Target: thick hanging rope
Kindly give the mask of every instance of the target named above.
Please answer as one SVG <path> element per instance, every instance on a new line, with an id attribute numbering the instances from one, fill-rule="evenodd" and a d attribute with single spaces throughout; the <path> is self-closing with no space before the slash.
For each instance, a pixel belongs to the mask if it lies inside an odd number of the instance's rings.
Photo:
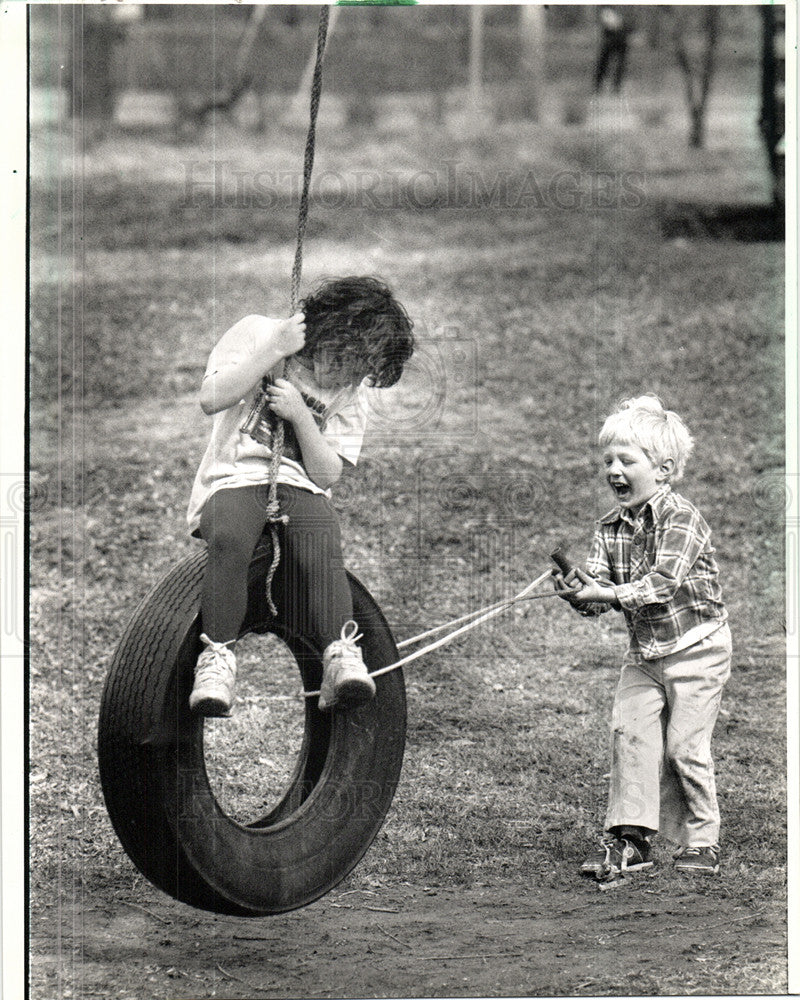
<path id="1" fill-rule="evenodd" d="M 329 6 L 323 5 L 320 9 L 320 15 L 318 31 L 316 60 L 312 82 L 310 104 L 310 118 L 304 157 L 304 176 L 298 217 L 297 242 L 291 285 L 291 310 L 294 314 L 298 302 L 302 265 L 302 255 L 307 219 L 310 182 L 314 161 L 316 134 L 316 124 L 322 89 L 322 67 L 326 42 L 329 18 Z"/>
<path id="2" fill-rule="evenodd" d="M 272 582 L 280 562 L 281 554 L 277 525 L 288 521 L 288 516 L 281 514 L 277 494 L 277 485 L 284 445 L 284 420 L 275 417 L 268 408 L 267 389 L 270 379 L 265 375 L 248 416 L 241 429 L 259 443 L 270 446 L 271 452 L 268 481 L 269 485 L 266 513 L 271 535 L 273 555 L 265 584 L 268 606 L 271 614 L 278 615 L 272 595 Z M 309 126 L 306 140 L 303 169 L 303 182 L 298 217 L 295 255 L 291 279 L 290 316 L 297 312 L 303 257 L 303 248 L 308 212 L 309 192 L 315 152 L 316 124 L 322 89 L 322 69 L 329 19 L 329 6 L 323 5 L 320 10 L 315 63 L 311 89 Z M 283 359 L 273 370 L 276 378 L 282 378 L 286 369 Z"/>

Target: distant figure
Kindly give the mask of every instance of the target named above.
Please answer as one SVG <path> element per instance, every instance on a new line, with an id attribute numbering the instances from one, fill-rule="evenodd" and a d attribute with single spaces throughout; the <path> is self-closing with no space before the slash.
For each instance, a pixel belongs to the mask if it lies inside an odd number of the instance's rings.
<path id="1" fill-rule="evenodd" d="M 612 61 L 615 63 L 613 81 L 613 91 L 619 94 L 625 73 L 629 35 L 632 27 L 628 15 L 615 6 L 600 6 L 598 15 L 601 31 L 600 46 L 594 76 L 594 91 L 599 93 L 607 73 L 610 69 Z"/>

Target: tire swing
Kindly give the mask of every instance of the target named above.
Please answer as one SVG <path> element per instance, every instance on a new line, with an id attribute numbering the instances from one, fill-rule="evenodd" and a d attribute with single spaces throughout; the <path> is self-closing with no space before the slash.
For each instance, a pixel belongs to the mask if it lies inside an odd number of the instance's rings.
<path id="1" fill-rule="evenodd" d="M 383 823 L 400 777 L 407 721 L 403 671 L 395 668 L 376 677 L 376 698 L 357 709 L 323 714 L 312 694 L 321 686 L 321 656 L 303 635 L 292 633 L 280 614 L 270 612 L 276 534 L 262 536 L 249 567 L 247 611 L 240 635 L 271 633 L 283 642 L 295 659 L 304 690 L 304 734 L 294 769 L 276 804 L 257 820 L 244 824 L 228 815 L 211 789 L 204 750 L 204 719 L 189 712 L 188 701 L 196 659 L 201 650 L 199 610 L 206 555 L 204 550 L 181 561 L 154 587 L 135 612 L 115 651 L 103 693 L 99 718 L 98 751 L 100 778 L 110 819 L 126 853 L 149 881 L 179 901 L 213 912 L 243 916 L 260 916 L 284 912 L 313 902 L 341 881 L 361 859 Z M 365 662 L 371 674 L 397 662 L 399 652 L 378 605 L 359 581 L 348 574 Z M 296 304 L 328 11 L 323 5 L 320 20 L 292 290 L 293 310 Z"/>

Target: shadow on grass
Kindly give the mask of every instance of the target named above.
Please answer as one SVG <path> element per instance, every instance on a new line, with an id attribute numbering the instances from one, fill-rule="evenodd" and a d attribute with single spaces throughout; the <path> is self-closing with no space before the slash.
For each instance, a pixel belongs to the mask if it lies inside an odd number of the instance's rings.
<path id="1" fill-rule="evenodd" d="M 730 205 L 706 205 L 671 203 L 661 207 L 659 211 L 660 232 L 663 237 L 692 239 L 705 238 L 732 240 L 742 242 L 779 242 L 785 240 L 785 218 L 783 208 L 776 205 L 750 204 Z"/>

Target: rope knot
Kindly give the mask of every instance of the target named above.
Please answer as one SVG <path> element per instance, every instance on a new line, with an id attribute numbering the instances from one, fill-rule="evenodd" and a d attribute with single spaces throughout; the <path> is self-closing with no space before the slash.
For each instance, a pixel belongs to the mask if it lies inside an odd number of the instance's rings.
<path id="1" fill-rule="evenodd" d="M 274 524 L 287 524 L 289 520 L 288 515 L 281 513 L 279 501 L 276 498 L 269 501 L 266 507 L 266 517 L 267 523 Z"/>

